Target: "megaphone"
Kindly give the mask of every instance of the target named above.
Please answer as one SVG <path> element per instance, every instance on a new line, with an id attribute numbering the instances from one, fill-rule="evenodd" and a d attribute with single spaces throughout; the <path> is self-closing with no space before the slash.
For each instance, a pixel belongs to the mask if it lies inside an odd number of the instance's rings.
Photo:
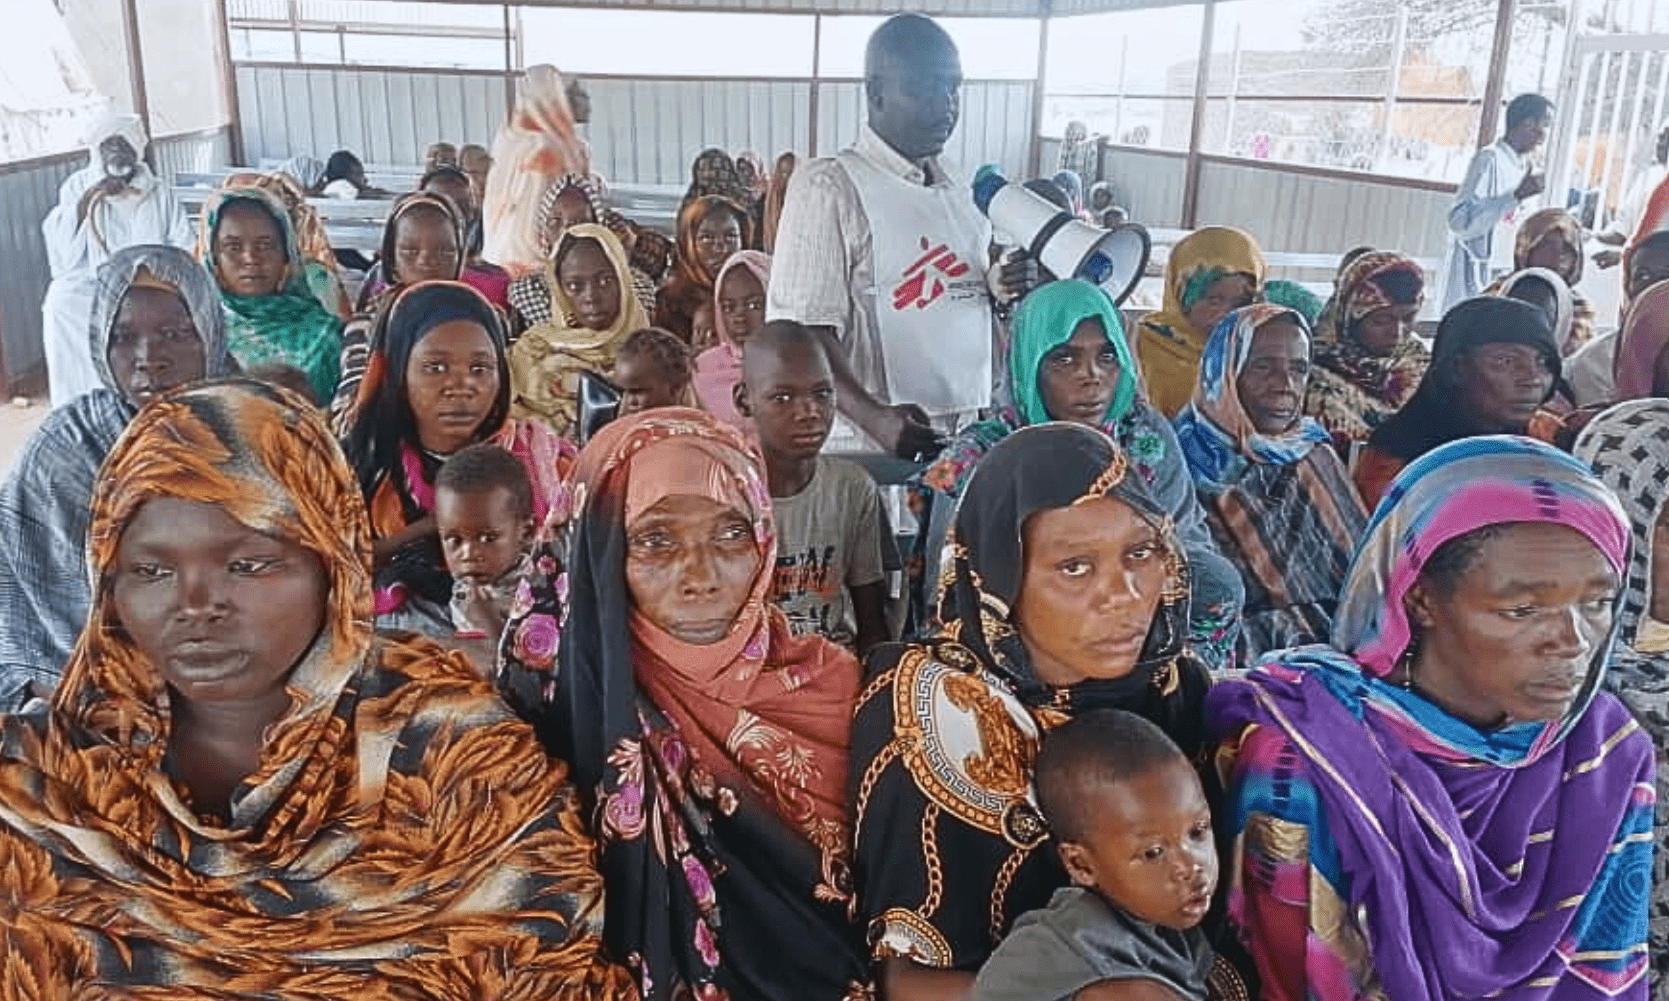
<path id="1" fill-rule="evenodd" d="M 1151 239 L 1144 227 L 1127 223 L 1109 230 L 1087 224 L 1019 184 L 1009 182 L 996 165 L 986 165 L 978 170 L 972 185 L 975 204 L 996 227 L 1018 238 L 1038 262 L 1058 278 L 1078 278 L 1100 286 L 1117 305 L 1123 303 L 1143 277 L 1151 250 Z"/>

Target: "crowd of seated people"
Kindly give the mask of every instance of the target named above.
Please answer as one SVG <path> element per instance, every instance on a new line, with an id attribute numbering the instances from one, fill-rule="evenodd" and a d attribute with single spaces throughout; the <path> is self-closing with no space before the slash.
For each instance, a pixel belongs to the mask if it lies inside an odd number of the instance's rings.
<path id="1" fill-rule="evenodd" d="M 87 297 L 81 364 L 97 382 L 52 409 L 0 489 L 0 988 L 15 997 L 528 998 L 710 1001 L 1580 999 L 1669 997 L 1669 186 L 1623 247 L 1624 311 L 1602 317 L 1581 296 L 1583 229 L 1560 209 L 1523 217 L 1509 271 L 1443 313 L 1430 342 L 1415 331 L 1432 277 L 1396 247 L 1344 253 L 1327 301 L 1272 277 L 1254 233 L 1207 225 L 1171 249 L 1158 311 L 1127 316 L 1105 290 L 1002 246 L 943 150 L 956 125 L 961 69 L 955 44 L 932 18 L 902 13 L 877 27 L 865 53 L 866 119 L 848 149 L 821 160 L 701 151 L 671 235 L 625 217 L 590 168 L 585 89 L 538 66 L 491 150 L 435 143 L 416 188 L 391 200 L 379 251 L 356 302 L 308 195 L 376 196 L 352 156 L 230 179 L 204 206 L 195 253 L 171 223 L 78 268 L 52 306 Z M 1110 187 L 1070 165 L 1027 188 L 1092 223 L 1123 221 Z M 148 192 L 130 137 L 93 148 Z"/>

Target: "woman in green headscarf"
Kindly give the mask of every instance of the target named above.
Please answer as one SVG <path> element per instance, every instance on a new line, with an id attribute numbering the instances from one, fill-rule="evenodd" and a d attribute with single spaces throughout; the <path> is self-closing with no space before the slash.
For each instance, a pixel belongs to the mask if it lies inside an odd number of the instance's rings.
<path id="1" fill-rule="evenodd" d="M 246 370 L 252 366 L 277 363 L 293 366 L 305 372 L 317 400 L 329 401 L 337 389 L 343 323 L 311 291 L 309 269 L 319 267 L 301 254 L 285 208 L 271 195 L 257 188 L 232 187 L 217 191 L 203 207 L 205 263 L 217 287 L 224 312 L 229 350 Z"/>
<path id="2" fill-rule="evenodd" d="M 924 609 L 936 616 L 938 572 L 954 508 L 979 461 L 999 442 L 1022 427 L 1056 421 L 1079 423 L 1099 429 L 1114 439 L 1175 521 L 1178 536 L 1188 550 L 1193 596 L 1189 638 L 1196 652 L 1213 667 L 1225 664 L 1236 639 L 1243 588 L 1235 571 L 1215 551 L 1172 425 L 1138 395 L 1138 374 L 1115 306 L 1100 288 L 1078 279 L 1048 283 L 1029 294 L 1015 312 L 1008 361 L 1008 405 L 990 419 L 970 426 L 953 439 L 940 458 L 921 473 L 912 498 L 924 523 L 921 589 Z"/>

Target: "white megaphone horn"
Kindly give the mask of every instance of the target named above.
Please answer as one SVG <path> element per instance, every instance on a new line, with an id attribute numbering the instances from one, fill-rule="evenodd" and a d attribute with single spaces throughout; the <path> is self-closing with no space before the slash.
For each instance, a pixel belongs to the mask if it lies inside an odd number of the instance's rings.
<path id="1" fill-rule="evenodd" d="M 1057 278 L 1079 278 L 1101 287 L 1116 304 L 1122 304 L 1143 277 L 1151 249 L 1150 236 L 1143 226 L 1131 223 L 1108 230 L 1087 224 L 1019 184 L 1009 182 L 996 165 L 986 165 L 978 171 L 972 184 L 975 203 L 995 227 L 1019 239 L 1033 257 Z"/>

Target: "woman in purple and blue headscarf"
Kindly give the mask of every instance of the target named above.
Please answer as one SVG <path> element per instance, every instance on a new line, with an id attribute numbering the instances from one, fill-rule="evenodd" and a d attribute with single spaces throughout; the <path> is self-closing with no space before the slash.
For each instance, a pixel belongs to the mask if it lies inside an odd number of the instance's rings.
<path id="1" fill-rule="evenodd" d="M 1529 439 L 1485 435 L 1441 446 L 1406 467 L 1380 505 L 1355 556 L 1333 624 L 1332 643 L 1273 654 L 1243 680 L 1220 683 L 1207 697 L 1208 725 L 1223 740 L 1218 760 L 1230 789 L 1229 823 L 1236 843 L 1229 913 L 1256 961 L 1265 999 L 1329 1001 L 1375 997 L 1420 1001 L 1465 997 L 1528 1001 L 1646 997 L 1648 899 L 1652 870 L 1653 746 L 1622 704 L 1602 688 L 1614 637 L 1614 609 L 1629 567 L 1630 521 L 1611 491 L 1579 461 Z"/>

